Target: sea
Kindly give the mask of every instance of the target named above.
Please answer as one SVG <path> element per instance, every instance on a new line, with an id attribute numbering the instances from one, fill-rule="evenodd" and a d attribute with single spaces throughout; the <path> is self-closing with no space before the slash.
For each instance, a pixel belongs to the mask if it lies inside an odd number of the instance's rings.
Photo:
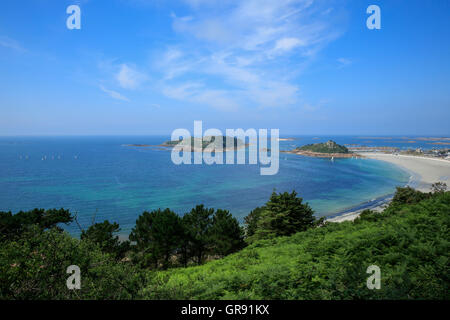
<path id="1" fill-rule="evenodd" d="M 369 159 L 337 159 L 313 158 L 280 152 L 279 172 L 275 175 L 260 175 L 260 165 L 249 164 L 239 165 L 176 165 L 172 162 L 170 149 L 159 147 L 134 147 L 129 144 L 159 145 L 171 137 L 166 136 L 62 136 L 58 137 L 0 137 L 0 211 L 10 211 L 14 213 L 39 208 L 67 208 L 76 216 L 80 226 L 73 223 L 63 228 L 75 236 L 93 223 L 106 220 L 119 223 L 122 234 L 128 234 L 134 226 L 137 218 L 142 212 L 168 207 L 181 216 L 199 203 L 209 207 L 229 210 L 240 222 L 253 209 L 266 203 L 272 192 L 291 192 L 295 190 L 313 209 L 317 217 L 332 217 L 350 210 L 373 206 L 392 196 L 396 187 L 408 184 L 412 178 L 410 173 L 390 163 Z M 305 136 L 291 136 L 294 140 L 280 141 L 280 150 L 289 150 L 305 144 L 323 142 L 331 139 L 339 144 L 373 146 L 389 146 L 401 148 L 432 148 L 428 141 L 418 140 L 413 143 L 414 137 Z"/>

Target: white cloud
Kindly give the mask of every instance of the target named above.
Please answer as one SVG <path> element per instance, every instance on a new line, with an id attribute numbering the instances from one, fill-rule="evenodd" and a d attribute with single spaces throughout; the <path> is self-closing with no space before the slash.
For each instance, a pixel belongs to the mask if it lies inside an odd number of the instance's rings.
<path id="1" fill-rule="evenodd" d="M 247 0 L 245 1 L 229 1 L 230 5 L 224 8 L 225 4 L 219 5 L 220 10 L 214 10 L 205 5 L 200 9 L 203 2 L 196 1 L 195 7 L 199 10 L 194 11 L 195 15 L 188 20 L 174 16 L 173 26 L 176 31 L 192 35 L 199 39 L 229 46 L 235 49 L 252 50 L 263 50 L 275 47 L 275 43 L 281 39 L 295 39 L 304 45 L 313 45 L 326 40 L 325 35 L 332 29 L 333 17 L 323 17 L 323 10 L 319 3 L 316 8 L 312 0 Z"/>
<path id="2" fill-rule="evenodd" d="M 288 51 L 298 46 L 304 45 L 304 44 L 300 39 L 294 38 L 282 38 L 276 42 L 274 50 L 277 51 Z"/>
<path id="3" fill-rule="evenodd" d="M 17 41 L 8 37 L 4 36 L 0 36 L 0 46 L 7 48 L 12 49 L 19 52 L 24 52 L 25 50 Z"/>
<path id="4" fill-rule="evenodd" d="M 209 105 L 216 109 L 224 111 L 235 111 L 239 108 L 239 104 L 237 101 L 236 96 L 232 97 L 228 91 L 222 90 L 209 90 L 211 89 L 200 92 L 192 98 L 193 102 Z"/>
<path id="5" fill-rule="evenodd" d="M 107 89 L 104 86 L 100 85 L 100 89 L 104 92 L 108 94 L 111 97 L 117 100 L 128 101 L 130 100 L 121 94 L 115 91 Z"/>
<path id="6" fill-rule="evenodd" d="M 280 107 L 298 104 L 300 90 L 297 78 L 302 69 L 312 61 L 316 54 L 341 34 L 339 24 L 335 22 L 340 18 L 332 8 L 323 5 L 323 1 L 303 0 L 256 0 L 217 2 L 213 6 L 210 1 L 196 0 L 185 0 L 193 9 L 182 18 L 172 14 L 173 28 L 182 38 L 176 46 L 168 49 L 158 60 L 158 66 L 162 74 L 163 92 L 166 96 L 180 100 L 184 99 L 223 109 L 228 102 L 233 110 L 236 106 L 263 107 Z M 193 82 L 197 82 L 197 86 L 192 86 Z"/>
<path id="7" fill-rule="evenodd" d="M 142 82 L 146 80 L 147 77 L 142 73 L 139 72 L 130 66 L 126 64 L 122 64 L 119 71 L 116 75 L 116 79 L 121 87 L 125 89 L 136 89 Z"/>
<path id="8" fill-rule="evenodd" d="M 238 109 L 238 104 L 235 99 L 239 96 L 235 93 L 234 98 L 231 98 L 228 91 L 224 90 L 220 90 L 208 89 L 204 84 L 195 82 L 188 82 L 177 85 L 167 85 L 163 88 L 163 92 L 166 96 L 177 100 L 190 102 L 204 105 L 208 105 L 216 109 L 227 111 L 234 111 Z"/>
<path id="9" fill-rule="evenodd" d="M 174 99 L 179 100 L 184 100 L 189 99 L 196 95 L 198 92 L 198 90 L 204 87 L 204 85 L 200 83 L 199 83 L 190 82 L 179 85 L 169 85 L 164 87 L 163 89 L 163 93 L 167 96 Z"/>

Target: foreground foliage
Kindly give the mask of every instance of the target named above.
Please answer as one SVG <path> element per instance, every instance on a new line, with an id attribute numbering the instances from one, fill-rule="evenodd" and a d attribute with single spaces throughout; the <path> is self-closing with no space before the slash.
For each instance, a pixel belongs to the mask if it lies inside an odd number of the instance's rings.
<path id="1" fill-rule="evenodd" d="M 75 239 L 58 227 L 58 223 L 68 223 L 73 219 L 67 210 L 37 210 L 15 214 L 0 212 L 0 299 L 449 299 L 449 255 L 450 193 L 438 185 L 434 193 L 423 193 L 410 188 L 398 188 L 391 205 L 380 214 L 366 209 L 354 222 L 328 223 L 313 218 L 311 208 L 293 193 L 274 194 L 266 205 L 251 212 L 245 219 L 247 242 L 252 244 L 243 249 L 242 229 L 228 211 L 197 206 L 181 218 L 168 209 L 144 213 L 138 220 L 131 236 L 132 243 L 120 242 L 115 234 L 119 231 L 119 225 L 107 221 L 94 225 L 82 233 L 81 239 Z M 381 290 L 369 290 L 365 284 L 369 275 L 365 272 L 371 264 L 381 268 Z M 81 290 L 67 290 L 67 268 L 75 264 L 81 269 Z M 200 265 L 161 271 L 159 267 L 168 268 L 172 258 L 181 259 L 177 266 L 203 262 L 212 255 L 223 258 Z"/>
<path id="2" fill-rule="evenodd" d="M 449 254 L 450 192 L 445 193 L 427 194 L 426 199 L 415 202 L 401 203 L 398 199 L 382 213 L 378 214 L 368 211 L 354 222 L 328 223 L 321 227 L 307 230 L 291 236 L 259 241 L 237 253 L 201 266 L 147 274 L 147 283 L 143 296 L 150 299 L 449 299 Z M 381 290 L 369 290 L 366 285 L 366 281 L 369 276 L 366 271 L 369 265 L 378 265 L 381 269 Z"/>
<path id="3" fill-rule="evenodd" d="M 72 238 L 66 233 L 54 228 L 44 232 L 35 227 L 30 227 L 19 240 L 1 243 L 0 256 L 0 299 L 132 299 L 137 298 L 142 284 L 142 275 L 141 271 L 128 264 L 116 262 L 115 257 L 101 252 L 99 246 L 89 241 L 82 241 Z M 70 265 L 77 265 L 81 272 L 81 290 L 68 290 L 66 283 L 67 279 L 70 275 L 65 272 Z"/>

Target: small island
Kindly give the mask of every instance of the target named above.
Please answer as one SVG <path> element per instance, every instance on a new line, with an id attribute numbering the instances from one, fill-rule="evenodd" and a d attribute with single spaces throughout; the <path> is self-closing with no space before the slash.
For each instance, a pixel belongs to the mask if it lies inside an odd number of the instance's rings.
<path id="1" fill-rule="evenodd" d="M 164 147 L 187 146 L 190 144 L 192 152 L 213 151 L 218 152 L 238 150 L 244 148 L 248 147 L 248 144 L 245 144 L 242 140 L 235 137 L 221 136 L 206 136 L 202 138 L 198 138 L 192 137 L 188 139 L 172 140 L 167 141 L 160 145 L 160 146 Z M 201 145 L 201 148 L 198 148 L 197 145 Z"/>
<path id="2" fill-rule="evenodd" d="M 285 151 L 286 153 L 290 153 L 307 156 L 313 157 L 330 158 L 354 158 L 352 157 L 360 158 L 361 156 L 350 151 L 347 147 L 340 145 L 333 141 L 330 140 L 325 143 L 308 144 L 301 147 L 298 147 L 290 151 Z"/>
<path id="3" fill-rule="evenodd" d="M 220 136 L 204 136 L 203 138 L 199 138 L 191 137 L 187 139 L 171 140 L 166 141 L 161 144 L 157 145 L 143 144 L 126 144 L 123 146 L 132 147 L 156 147 L 173 148 L 176 146 L 186 146 L 190 144 L 192 152 L 200 152 L 204 151 L 215 152 L 220 152 L 237 150 L 248 147 L 250 145 L 245 143 L 241 140 L 236 137 Z M 201 148 L 197 147 L 197 145 L 201 145 Z"/>

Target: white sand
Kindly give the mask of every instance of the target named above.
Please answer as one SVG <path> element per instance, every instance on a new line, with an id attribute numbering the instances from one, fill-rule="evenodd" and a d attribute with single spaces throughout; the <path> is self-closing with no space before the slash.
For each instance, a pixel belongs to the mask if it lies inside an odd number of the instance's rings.
<path id="1" fill-rule="evenodd" d="M 379 153 L 359 153 L 368 158 L 370 158 L 390 162 L 406 170 L 412 174 L 417 183 L 416 189 L 425 192 L 429 192 L 431 189 L 431 185 L 436 182 L 444 182 L 448 185 L 450 185 L 450 161 L 448 160 L 414 156 L 398 155 Z"/>
<path id="2" fill-rule="evenodd" d="M 409 172 L 412 178 L 409 184 L 414 188 L 423 192 L 430 192 L 432 184 L 439 181 L 446 183 L 450 188 L 450 161 L 442 159 L 437 159 L 425 157 L 387 154 L 382 153 L 362 152 L 359 154 L 367 158 L 386 161 L 394 164 Z M 326 220 L 333 222 L 351 221 L 358 217 L 362 210 L 349 213 Z M 382 206 L 371 209 L 376 211 L 380 211 L 384 208 Z"/>
<path id="3" fill-rule="evenodd" d="M 327 219 L 326 220 L 326 221 L 331 222 L 335 222 L 352 221 L 358 217 L 362 211 L 366 210 L 365 209 L 361 209 L 353 212 L 346 213 L 342 215 L 335 217 Z M 376 212 L 380 212 L 384 210 L 385 205 L 381 205 L 373 208 L 371 208 L 369 209 Z"/>

